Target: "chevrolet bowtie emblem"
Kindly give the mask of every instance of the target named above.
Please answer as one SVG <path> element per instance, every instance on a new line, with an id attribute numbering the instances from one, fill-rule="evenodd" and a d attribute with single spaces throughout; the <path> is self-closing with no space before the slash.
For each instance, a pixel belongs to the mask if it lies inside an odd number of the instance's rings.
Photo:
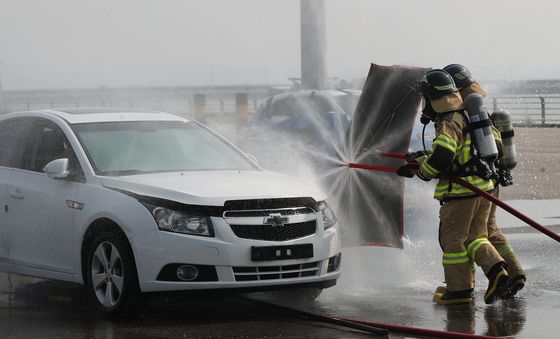
<path id="1" fill-rule="evenodd" d="M 270 214 L 270 216 L 264 218 L 263 223 L 265 225 L 270 225 L 274 227 L 278 227 L 282 226 L 289 221 L 287 217 L 282 217 L 282 215 L 280 214 Z"/>

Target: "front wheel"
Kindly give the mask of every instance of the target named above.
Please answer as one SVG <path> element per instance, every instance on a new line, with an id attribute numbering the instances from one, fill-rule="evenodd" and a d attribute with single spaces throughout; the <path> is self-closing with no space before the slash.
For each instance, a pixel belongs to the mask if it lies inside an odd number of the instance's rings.
<path id="1" fill-rule="evenodd" d="M 112 234 L 100 234 L 93 242 L 89 249 L 87 258 L 86 277 L 85 285 L 91 298 L 98 308 L 105 313 L 111 314 L 126 313 L 130 312 L 140 300 L 140 294 L 137 275 L 131 251 L 127 241 L 122 237 Z"/>

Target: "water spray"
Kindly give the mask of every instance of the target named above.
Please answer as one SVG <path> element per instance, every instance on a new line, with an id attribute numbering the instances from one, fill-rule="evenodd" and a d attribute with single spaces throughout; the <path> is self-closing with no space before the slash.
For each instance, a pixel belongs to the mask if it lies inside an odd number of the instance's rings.
<path id="1" fill-rule="evenodd" d="M 529 225 L 553 239 L 560 242 L 560 235 L 545 227 L 499 199 L 488 193 L 474 186 L 458 177 L 450 176 L 448 179 L 452 182 L 460 185 L 466 188 L 490 201 Z M 399 167 L 391 167 L 368 164 L 349 163 L 346 165 L 350 168 L 364 169 L 368 170 L 390 172 L 396 172 Z M 420 164 L 413 162 L 408 162 L 409 158 L 408 154 L 395 153 L 379 151 L 380 155 L 386 157 L 404 160 L 407 160 L 407 167 L 412 170 L 418 170 Z"/>

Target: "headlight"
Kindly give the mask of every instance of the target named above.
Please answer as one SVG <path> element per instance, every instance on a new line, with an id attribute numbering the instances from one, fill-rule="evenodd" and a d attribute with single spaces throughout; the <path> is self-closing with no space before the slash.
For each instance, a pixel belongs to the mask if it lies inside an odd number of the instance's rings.
<path id="1" fill-rule="evenodd" d="M 322 217 L 325 230 L 333 226 L 334 226 L 337 221 L 337 219 L 335 215 L 333 210 L 323 201 L 317 203 L 317 209 L 320 213 Z"/>
<path id="2" fill-rule="evenodd" d="M 214 235 L 212 224 L 209 217 L 195 215 L 162 207 L 158 207 L 143 203 L 143 204 L 151 213 L 157 225 L 160 230 L 186 234 L 205 236 L 209 237 L 213 237 Z"/>

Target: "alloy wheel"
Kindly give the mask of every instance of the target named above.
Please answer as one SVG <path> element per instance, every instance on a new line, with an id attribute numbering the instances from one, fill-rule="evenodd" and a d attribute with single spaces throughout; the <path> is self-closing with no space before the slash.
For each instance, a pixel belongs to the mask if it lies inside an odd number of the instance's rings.
<path id="1" fill-rule="evenodd" d="M 93 289 L 98 301 L 106 308 L 113 308 L 118 302 L 123 292 L 124 276 L 123 264 L 121 256 L 117 248 L 111 242 L 105 241 L 99 244 L 96 249 L 92 258 L 91 267 L 91 281 Z"/>

